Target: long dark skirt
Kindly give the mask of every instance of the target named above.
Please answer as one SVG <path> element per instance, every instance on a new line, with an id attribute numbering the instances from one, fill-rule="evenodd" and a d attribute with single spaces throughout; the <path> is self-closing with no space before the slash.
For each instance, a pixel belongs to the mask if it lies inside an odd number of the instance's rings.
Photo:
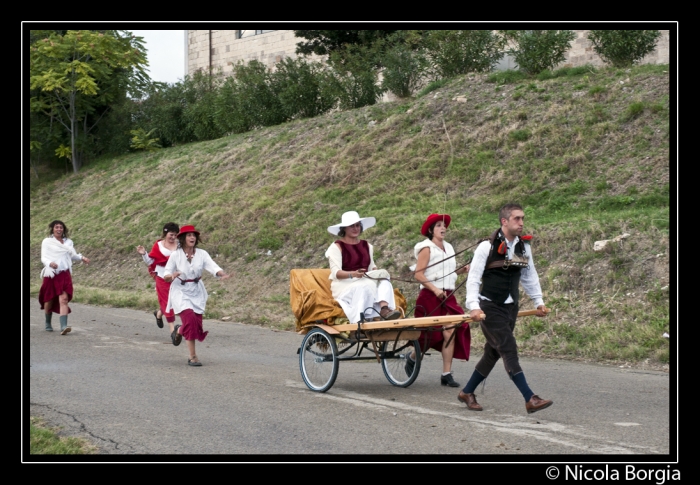
<path id="1" fill-rule="evenodd" d="M 206 338 L 208 331 L 203 331 L 203 316 L 194 312 L 192 309 L 186 309 L 179 314 L 182 324 L 180 332 L 186 340 L 197 340 L 201 342 Z"/>
<path id="2" fill-rule="evenodd" d="M 450 294 L 441 307 L 441 300 L 435 296 L 433 292 L 424 288 L 420 292 L 416 302 L 416 307 L 414 313 L 415 317 L 455 315 L 462 315 L 466 313 L 457 302 L 454 294 Z M 455 329 L 453 340 L 455 344 L 453 358 L 464 360 L 469 360 L 471 338 L 469 325 L 466 323 Z M 424 352 L 431 348 L 441 352 L 444 342 L 444 338 L 441 327 L 432 327 L 431 329 L 422 331 L 420 338 L 421 350 Z"/>
<path id="3" fill-rule="evenodd" d="M 64 292 L 68 295 L 68 302 L 72 301 L 73 291 L 71 271 L 62 271 L 52 278 L 48 277 L 44 277 L 39 293 L 38 297 L 41 309 L 44 309 L 44 304 L 51 301 L 51 312 L 60 314 L 60 305 L 58 300 L 60 295 Z M 67 312 L 71 312 L 70 307 Z"/>

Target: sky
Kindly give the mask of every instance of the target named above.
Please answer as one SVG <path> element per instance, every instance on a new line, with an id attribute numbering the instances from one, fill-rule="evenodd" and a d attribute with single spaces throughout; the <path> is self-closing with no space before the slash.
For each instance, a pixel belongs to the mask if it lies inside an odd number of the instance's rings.
<path id="1" fill-rule="evenodd" d="M 129 30 L 136 36 L 143 37 L 144 41 L 144 45 L 147 50 L 147 57 L 149 65 L 147 69 L 152 80 L 161 82 L 174 83 L 182 80 L 185 75 L 185 30 Z"/>

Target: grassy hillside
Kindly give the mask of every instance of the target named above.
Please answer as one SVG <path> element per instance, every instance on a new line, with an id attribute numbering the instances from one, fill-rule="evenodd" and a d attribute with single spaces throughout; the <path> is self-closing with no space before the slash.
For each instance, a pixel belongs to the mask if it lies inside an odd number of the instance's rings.
<path id="1" fill-rule="evenodd" d="M 555 311 L 545 319 L 522 318 L 518 326 L 519 344 L 525 354 L 663 365 L 669 360 L 668 341 L 661 335 L 669 329 L 669 66 L 639 66 L 629 70 L 601 69 L 542 80 L 494 81 L 487 75 L 465 75 L 417 98 L 335 113 L 211 141 L 98 161 L 77 174 L 31 185 L 29 220 L 30 294 L 36 296 L 40 283 L 40 243 L 51 219 L 65 220 L 78 251 L 91 258 L 91 264 L 74 267 L 75 302 L 152 310 L 157 304 L 152 280 L 134 246 L 152 246 L 164 222 L 193 223 L 202 233 L 205 247 L 234 278 L 221 282 L 205 277 L 210 296 L 205 318 L 231 317 L 232 321 L 294 329 L 288 296 L 288 275 L 291 268 L 328 266 L 322 254 L 334 238 L 325 230 L 349 210 L 377 217 L 377 225 L 362 235 L 376 246 L 375 260 L 397 279 L 409 279 L 414 244 L 421 240 L 420 225 L 429 212 L 447 212 L 453 216 L 447 239 L 462 253 L 457 261 L 467 261 L 476 242 L 498 227 L 497 208 L 513 200 L 525 206 L 526 230 L 534 234 L 533 247 L 547 305 Z M 419 285 L 396 281 L 413 306 Z M 630 236 L 596 253 L 594 242 L 626 234 Z M 473 346 L 482 346 L 481 332 L 473 331 Z"/>

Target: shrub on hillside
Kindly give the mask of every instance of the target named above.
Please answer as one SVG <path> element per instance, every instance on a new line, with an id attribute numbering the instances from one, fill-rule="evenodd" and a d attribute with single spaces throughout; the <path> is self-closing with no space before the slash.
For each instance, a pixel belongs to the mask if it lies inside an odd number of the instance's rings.
<path id="1" fill-rule="evenodd" d="M 156 131 L 154 133 L 160 140 L 163 147 L 167 147 L 180 143 L 187 143 L 197 140 L 191 128 L 185 124 L 183 114 L 187 101 L 185 95 L 185 84 L 193 81 L 191 76 L 186 76 L 184 81 L 169 85 L 156 85 L 148 93 L 146 98 L 137 102 L 132 117 L 134 119 L 136 128 L 146 128 L 155 127 Z"/>
<path id="2" fill-rule="evenodd" d="M 251 130 L 254 125 L 254 118 L 243 106 L 242 99 L 238 94 L 240 90 L 240 86 L 236 81 L 234 77 L 227 77 L 219 90 L 215 101 L 214 120 L 217 126 L 226 133 L 242 133 Z"/>
<path id="3" fill-rule="evenodd" d="M 238 93 L 243 108 L 247 110 L 254 121 L 253 126 L 272 126 L 286 121 L 279 98 L 272 84 L 270 69 L 260 61 L 252 60 L 246 64 L 241 61 L 234 68 L 233 76 L 239 88 Z"/>
<path id="4" fill-rule="evenodd" d="M 147 87 L 142 98 L 129 99 L 127 103 L 117 106 L 114 112 L 108 114 L 105 123 L 114 129 L 113 124 L 117 126 L 121 123 L 126 123 L 127 127 L 123 129 L 119 128 L 126 137 L 126 151 L 130 150 L 130 130 L 141 128 L 145 130 L 155 128 L 155 134 L 160 138 L 160 142 L 163 147 L 168 147 L 176 143 L 175 137 L 184 131 L 181 121 L 182 111 L 182 102 L 173 102 L 173 97 L 181 99 L 182 80 L 175 84 L 170 85 L 166 83 L 154 82 Z M 162 112 L 167 111 L 166 105 L 177 107 L 174 113 L 163 116 Z M 118 118 L 114 123 L 110 122 L 113 115 Z M 170 133 L 168 126 L 177 125 Z M 177 95 L 173 94 L 180 91 Z"/>
<path id="5" fill-rule="evenodd" d="M 661 34 L 660 30 L 590 30 L 588 34 L 588 38 L 591 42 L 594 50 L 603 61 L 616 67 L 628 67 L 638 62 L 654 50 Z"/>
<path id="6" fill-rule="evenodd" d="M 217 125 L 227 132 L 239 133 L 258 127 L 276 125 L 289 119 L 284 114 L 282 105 L 273 85 L 270 70 L 262 63 L 254 59 L 246 64 L 242 60 L 234 67 L 232 76 L 228 77 L 222 86 L 215 101 L 214 118 Z"/>
<path id="7" fill-rule="evenodd" d="M 333 88 L 334 83 L 332 75 L 323 64 L 316 62 L 309 62 L 302 58 L 286 58 L 276 65 L 276 69 L 271 75 L 271 85 L 278 98 L 285 117 L 289 119 L 314 117 L 322 114 L 334 108 L 338 101 Z"/>
<path id="8" fill-rule="evenodd" d="M 435 78 L 446 78 L 470 72 L 486 72 L 491 71 L 504 55 L 505 42 L 502 37 L 490 30 L 428 30 L 423 35 L 423 44 L 431 63 Z"/>
<path id="9" fill-rule="evenodd" d="M 407 44 L 399 44 L 389 47 L 382 55 L 382 65 L 384 66 L 382 82 L 382 88 L 392 93 L 400 98 L 405 98 L 411 96 L 417 89 L 421 87 L 429 64 L 427 59 L 422 51 L 411 49 Z"/>
<path id="10" fill-rule="evenodd" d="M 340 102 L 340 108 L 344 110 L 353 109 L 375 104 L 385 90 L 377 83 L 378 73 L 376 66 L 378 62 L 378 53 L 376 47 L 349 45 L 340 51 L 333 51 L 328 60 L 335 73 L 334 90 Z"/>
<path id="11" fill-rule="evenodd" d="M 140 128 L 139 129 L 131 130 L 130 132 L 132 136 L 130 147 L 135 150 L 154 151 L 162 148 L 159 142 L 159 139 L 151 136 L 156 129 L 151 130 L 147 133 L 144 129 Z"/>
<path id="12" fill-rule="evenodd" d="M 502 34 L 513 46 L 506 52 L 511 55 L 520 69 L 528 74 L 536 75 L 545 70 L 551 70 L 558 64 L 566 59 L 566 52 L 570 50 L 571 43 L 577 35 L 571 30 L 502 30 Z"/>
<path id="13" fill-rule="evenodd" d="M 197 70 L 192 77 L 184 81 L 183 86 L 184 104 L 182 114 L 182 119 L 185 126 L 194 136 L 196 141 L 203 141 L 218 138 L 225 134 L 214 122 L 214 106 L 218 87 L 220 83 L 219 78 Z"/>
<path id="14" fill-rule="evenodd" d="M 113 103 L 110 110 L 106 112 L 101 122 L 91 133 L 93 136 L 93 149 L 95 154 L 99 155 L 108 154 L 115 155 L 127 153 L 130 148 L 130 137 L 129 133 L 133 126 L 134 116 L 131 116 L 137 108 L 135 100 L 125 97 L 122 99 L 118 100 Z"/>

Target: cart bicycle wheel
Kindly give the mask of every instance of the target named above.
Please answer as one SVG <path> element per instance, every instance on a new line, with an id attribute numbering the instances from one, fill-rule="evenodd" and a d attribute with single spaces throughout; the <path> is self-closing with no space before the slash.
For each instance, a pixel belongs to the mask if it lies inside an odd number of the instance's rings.
<path id="1" fill-rule="evenodd" d="M 299 354 L 299 359 L 300 369 L 304 382 L 312 391 L 319 392 L 325 392 L 332 387 L 337 377 L 339 365 L 337 347 L 334 338 L 330 337 L 322 328 L 314 328 L 307 333 L 302 342 Z"/>
<path id="2" fill-rule="evenodd" d="M 421 358 L 421 352 L 419 342 L 415 340 L 400 339 L 396 341 L 384 341 L 382 348 L 383 357 L 381 361 L 382 368 L 386 377 L 391 384 L 400 387 L 409 387 L 416 379 L 420 370 Z M 413 354 L 415 360 L 410 362 L 407 361 L 409 354 Z"/>

